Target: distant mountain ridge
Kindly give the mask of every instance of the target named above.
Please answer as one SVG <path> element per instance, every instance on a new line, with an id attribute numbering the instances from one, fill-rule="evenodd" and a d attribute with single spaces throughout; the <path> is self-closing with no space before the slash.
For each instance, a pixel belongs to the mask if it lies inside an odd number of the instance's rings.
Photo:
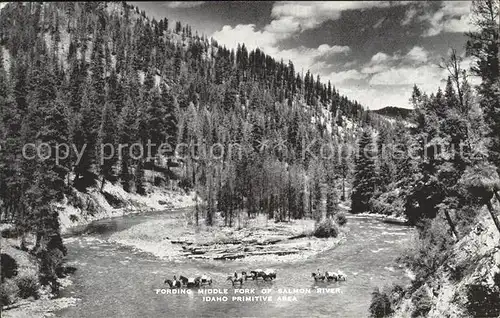
<path id="1" fill-rule="evenodd" d="M 380 115 L 393 118 L 397 118 L 408 119 L 413 112 L 413 109 L 404 108 L 395 106 L 388 106 L 383 108 L 371 111 L 372 112 L 377 114 Z"/>

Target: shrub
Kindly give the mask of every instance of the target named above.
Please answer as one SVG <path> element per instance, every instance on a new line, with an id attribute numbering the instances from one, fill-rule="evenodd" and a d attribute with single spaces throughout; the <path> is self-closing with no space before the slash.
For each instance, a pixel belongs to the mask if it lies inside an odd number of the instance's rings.
<path id="1" fill-rule="evenodd" d="M 450 278 L 452 281 L 459 282 L 464 276 L 464 272 L 466 268 L 467 267 L 463 264 L 459 264 L 450 268 L 449 273 L 450 271 Z"/>
<path id="2" fill-rule="evenodd" d="M 77 222 L 78 220 L 78 216 L 73 214 L 69 215 L 69 218 L 71 222 Z"/>
<path id="3" fill-rule="evenodd" d="M 13 280 L 8 280 L 6 281 L 0 285 L 0 306 L 5 306 L 13 303 L 18 295 L 19 289 L 16 284 Z"/>
<path id="4" fill-rule="evenodd" d="M 102 193 L 106 200 L 109 204 L 111 206 L 114 208 L 121 208 L 125 206 L 124 202 L 118 197 L 114 195 L 107 192 L 104 192 Z"/>
<path id="5" fill-rule="evenodd" d="M 471 316 L 478 317 L 496 317 L 500 316 L 500 292 L 494 288 L 490 288 L 490 287 L 479 284 L 472 284 L 467 286 L 467 310 Z"/>
<path id="6" fill-rule="evenodd" d="M 449 252 L 454 242 L 453 238 L 449 232 L 446 220 L 439 218 L 425 221 L 420 231 L 419 236 L 410 244 L 408 248 L 399 259 L 404 264 L 414 271 L 416 278 L 413 283 L 416 288 L 430 275 L 436 271 L 438 267 L 442 265 L 447 258 Z"/>
<path id="7" fill-rule="evenodd" d="M 99 212 L 99 207 L 97 203 L 89 196 L 88 195 L 86 202 L 86 207 L 85 209 L 88 214 L 92 216 Z"/>
<path id="8" fill-rule="evenodd" d="M 68 191 L 67 196 L 68 204 L 76 208 L 83 209 L 85 208 L 84 203 L 81 198 L 78 194 L 78 191 L 73 188 L 69 188 L 72 190 Z"/>
<path id="9" fill-rule="evenodd" d="M 391 308 L 391 304 L 389 296 L 385 292 L 381 292 L 377 287 L 372 293 L 372 298 L 371 303 L 369 309 L 370 317 L 380 318 L 385 317 L 393 313 L 393 309 Z"/>
<path id="10" fill-rule="evenodd" d="M 19 296 L 24 299 L 33 296 L 35 299 L 38 298 L 38 290 L 40 286 L 38 280 L 35 276 L 31 275 L 26 275 L 22 276 L 16 277 L 16 282 L 17 286 L 19 289 Z"/>
<path id="11" fill-rule="evenodd" d="M 387 215 L 399 216 L 404 214 L 404 201 L 401 197 L 398 189 L 394 190 L 383 193 L 378 196 L 372 198 L 369 202 L 370 211 L 374 213 L 382 214 Z"/>
<path id="12" fill-rule="evenodd" d="M 178 182 L 178 187 L 185 191 L 187 194 L 191 188 L 192 190 L 193 185 L 190 178 L 188 177 L 186 177 L 182 179 Z"/>
<path id="13" fill-rule="evenodd" d="M 1 232 L 1 237 L 6 238 L 17 238 L 18 236 L 18 231 L 15 226 L 10 226 L 6 228 L 4 228 Z"/>
<path id="14" fill-rule="evenodd" d="M 3 282 L 5 278 L 11 278 L 17 275 L 18 273 L 18 265 L 14 258 L 13 259 L 10 255 L 3 253 L 1 255 L 1 262 L 0 260 L 1 266 L 0 265 L 1 271 L 1 281 Z"/>
<path id="15" fill-rule="evenodd" d="M 319 224 L 316 228 L 313 235 L 316 237 L 321 238 L 337 237 L 339 232 L 337 227 L 335 223 L 331 218 L 328 218 L 319 223 Z"/>
<path id="16" fill-rule="evenodd" d="M 425 289 L 426 288 L 420 288 L 414 295 L 412 299 L 412 303 L 414 304 L 415 308 L 411 315 L 412 318 L 421 317 L 426 317 L 428 312 L 431 310 L 432 305 L 431 300 Z"/>
<path id="17" fill-rule="evenodd" d="M 493 279 L 495 284 L 499 289 L 500 287 L 500 272 L 498 272 L 494 274 L 494 278 Z"/>
<path id="18" fill-rule="evenodd" d="M 389 292 L 389 296 L 391 304 L 394 305 L 401 299 L 402 299 L 405 293 L 405 289 L 400 285 L 396 284 L 394 284 L 390 290 Z"/>
<path id="19" fill-rule="evenodd" d="M 338 213 L 336 216 L 336 220 L 337 224 L 339 224 L 341 226 L 345 225 L 347 222 L 347 218 L 345 214 L 343 213 Z"/>
<path id="20" fill-rule="evenodd" d="M 1 285 L 0 286 L 0 306 L 4 306 L 9 305 L 11 301 L 10 302 L 10 297 L 7 291 L 4 286 L 4 284 L 3 284 Z"/>

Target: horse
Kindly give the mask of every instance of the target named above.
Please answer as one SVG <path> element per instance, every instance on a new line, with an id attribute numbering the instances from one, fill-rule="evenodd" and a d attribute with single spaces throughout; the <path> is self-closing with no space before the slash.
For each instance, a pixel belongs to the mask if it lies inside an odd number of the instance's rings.
<path id="1" fill-rule="evenodd" d="M 325 277 L 327 281 L 331 281 L 333 280 L 337 281 L 339 277 L 339 275 L 337 273 L 329 271 L 328 271 L 326 272 L 325 273 Z"/>
<path id="2" fill-rule="evenodd" d="M 175 275 L 173 278 L 173 281 L 168 279 L 167 279 L 163 282 L 167 284 L 171 287 L 169 288 L 180 288 L 181 286 L 181 281 L 177 280 Z"/>
<path id="3" fill-rule="evenodd" d="M 337 280 L 341 280 L 346 281 L 347 275 L 341 271 L 339 269 L 338 274 L 338 276 Z"/>
<path id="4" fill-rule="evenodd" d="M 199 279 L 200 283 L 200 285 L 206 284 L 211 285 L 212 283 L 212 278 L 209 276 L 205 274 L 196 278 Z"/>
<path id="5" fill-rule="evenodd" d="M 232 285 L 234 286 L 236 282 L 238 282 L 240 283 L 240 287 L 243 283 L 243 276 L 238 277 L 237 273 L 235 271 L 234 275 L 229 275 L 226 281 L 231 281 Z"/>
<path id="6" fill-rule="evenodd" d="M 273 269 L 268 269 L 264 270 L 259 269 L 251 271 L 252 277 L 253 280 L 257 280 L 260 277 L 264 279 L 262 280 L 271 280 L 276 279 L 276 271 Z"/>
<path id="7" fill-rule="evenodd" d="M 323 281 L 325 280 L 325 276 L 321 274 L 317 273 L 314 273 L 313 271 L 312 276 L 316 282 L 317 281 L 319 280 Z"/>
<path id="8" fill-rule="evenodd" d="M 250 271 L 251 275 L 253 280 L 255 280 L 259 277 L 263 277 L 264 271 L 260 269 L 258 269 Z"/>
<path id="9" fill-rule="evenodd" d="M 264 272 L 264 277 L 263 275 L 264 280 L 270 279 L 271 280 L 276 279 L 276 271 L 273 269 L 266 269 Z"/>
<path id="10" fill-rule="evenodd" d="M 189 278 L 182 276 L 180 276 L 180 280 L 182 281 L 182 284 L 188 288 L 196 287 L 200 287 L 200 282 L 201 282 L 199 277 L 189 277 Z"/>
<path id="11" fill-rule="evenodd" d="M 254 275 L 252 274 L 247 274 L 247 272 L 246 271 L 242 271 L 241 274 L 243 276 L 245 281 L 249 278 L 253 279 Z"/>

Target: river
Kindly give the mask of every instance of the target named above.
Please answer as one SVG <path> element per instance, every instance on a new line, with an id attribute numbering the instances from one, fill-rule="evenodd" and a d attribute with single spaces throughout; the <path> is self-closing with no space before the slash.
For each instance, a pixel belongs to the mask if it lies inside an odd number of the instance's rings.
<path id="1" fill-rule="evenodd" d="M 397 266 L 395 260 L 408 244 L 412 230 L 408 227 L 386 224 L 372 217 L 348 216 L 347 226 L 349 230 L 346 241 L 341 245 L 298 263 L 263 263 L 253 267 L 266 268 L 271 267 L 277 270 L 277 279 L 271 282 L 247 281 L 242 288 L 255 289 L 255 293 L 245 296 L 271 296 L 274 301 L 230 301 L 235 291 L 226 279 L 231 273 L 247 269 L 244 261 L 199 261 L 193 260 L 171 261 L 158 259 L 154 255 L 108 241 L 111 234 L 143 222 L 175 217 L 178 212 L 132 215 L 94 222 L 87 233 L 65 238 L 69 252 L 68 261 L 75 264 L 77 270 L 72 277 L 74 284 L 64 289 L 62 296 L 70 296 L 82 299 L 77 306 L 67 308 L 56 313 L 58 317 L 343 317 L 367 317 L 373 288 L 394 283 L 405 284 L 409 282 L 404 269 Z M 209 302 L 203 299 L 203 295 L 197 293 L 172 295 L 157 293 L 156 289 L 165 289 L 164 280 L 183 273 L 208 273 L 215 280 L 211 288 L 228 289 L 228 301 Z M 318 270 L 342 270 L 348 277 L 346 282 L 315 283 L 310 274 Z M 278 293 L 299 287 L 303 293 L 309 291 L 312 293 L 290 295 Z M 296 301 L 278 300 L 278 296 L 296 296 Z M 328 294 L 318 294 L 316 288 L 331 288 Z M 271 289 L 270 294 L 262 294 L 262 289 Z"/>

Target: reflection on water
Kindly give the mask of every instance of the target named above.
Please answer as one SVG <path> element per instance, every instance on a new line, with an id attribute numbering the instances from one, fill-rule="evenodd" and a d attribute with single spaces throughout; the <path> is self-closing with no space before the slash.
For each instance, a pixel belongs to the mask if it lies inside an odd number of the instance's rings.
<path id="1" fill-rule="evenodd" d="M 97 222 L 91 226 L 90 234 L 68 240 L 69 260 L 75 262 L 78 269 L 74 276 L 75 284 L 63 292 L 82 299 L 78 306 L 63 310 L 58 315 L 65 317 L 154 317 L 162 316 L 173 317 L 273 317 L 277 316 L 292 317 L 366 317 L 373 288 L 392 283 L 405 283 L 409 282 L 404 270 L 395 263 L 410 235 L 410 228 L 382 223 L 374 219 L 358 217 L 348 217 L 349 236 L 344 244 L 299 263 L 269 263 L 255 264 L 248 268 L 244 261 L 200 261 L 192 260 L 172 261 L 160 260 L 149 254 L 106 241 L 110 234 L 151 219 L 163 219 L 171 216 L 159 213 L 155 214 L 130 216 Z M 162 281 L 175 275 L 194 275 L 206 272 L 214 281 L 211 288 L 226 289 L 228 294 L 204 295 L 195 288 L 191 294 L 162 294 L 161 290 L 167 287 Z M 226 279 L 236 271 L 251 270 L 254 266 L 262 268 L 272 267 L 277 270 L 277 279 L 273 281 L 247 281 L 241 288 L 255 289 L 253 293 L 239 294 Z M 315 282 L 310 275 L 319 269 L 323 271 L 342 270 L 348 277 L 346 282 Z M 286 292 L 293 289 L 311 289 L 310 293 L 291 294 Z M 261 301 L 242 301 L 231 297 L 252 296 Z M 226 296 L 228 301 L 211 301 L 207 296 Z"/>

